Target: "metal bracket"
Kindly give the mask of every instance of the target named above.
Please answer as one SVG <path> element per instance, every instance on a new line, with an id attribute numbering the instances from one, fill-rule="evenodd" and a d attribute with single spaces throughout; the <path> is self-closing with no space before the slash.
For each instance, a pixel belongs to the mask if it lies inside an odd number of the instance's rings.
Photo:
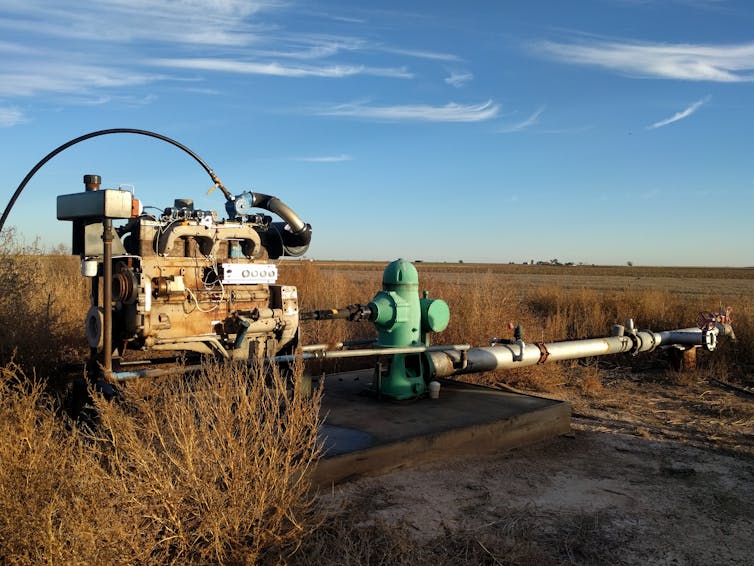
<path id="1" fill-rule="evenodd" d="M 514 342 L 511 346 L 515 345 L 519 346 L 519 350 L 518 355 L 511 347 L 512 354 L 512 358 L 514 362 L 522 362 L 524 353 L 525 343 L 519 339 Z"/>

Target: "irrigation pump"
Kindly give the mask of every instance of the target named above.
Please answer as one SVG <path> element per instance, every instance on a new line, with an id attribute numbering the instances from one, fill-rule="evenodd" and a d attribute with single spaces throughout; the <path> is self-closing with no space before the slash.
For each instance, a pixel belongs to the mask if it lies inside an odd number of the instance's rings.
<path id="1" fill-rule="evenodd" d="M 376 346 L 387 348 L 418 346 L 429 346 L 429 332 L 442 332 L 447 327 L 451 313 L 446 303 L 441 300 L 428 298 L 427 292 L 423 298 L 418 297 L 419 280 L 416 268 L 410 262 L 400 259 L 388 264 L 383 273 L 382 288 L 368 304 L 369 320 L 374 323 L 377 333 Z M 376 392 L 398 399 L 405 399 L 420 396 L 425 393 L 429 368 L 425 352 L 394 354 L 386 371 L 379 368 L 373 386 Z"/>
<path id="2" fill-rule="evenodd" d="M 162 209 L 145 208 L 129 190 L 103 188 L 99 175 L 84 175 L 84 190 L 57 197 L 57 218 L 72 222 L 72 251 L 81 257 L 82 274 L 91 280 L 91 305 L 86 316 L 90 374 L 116 381 L 189 371 L 200 366 L 134 368 L 120 358 L 128 349 L 141 351 L 148 362 L 155 351 L 187 352 L 241 362 L 256 360 L 283 363 L 298 359 L 369 357 L 377 358 L 371 389 L 378 397 L 405 400 L 424 396 L 432 380 L 463 374 L 626 352 L 637 354 L 658 348 L 714 350 L 719 336 L 733 336 L 728 312 L 706 314 L 696 327 L 667 331 L 638 330 L 632 321 L 614 327 L 611 336 L 574 341 L 525 343 L 520 327 L 511 339 L 492 339 L 490 346 L 472 348 L 469 344 L 430 345 L 430 335 L 446 329 L 451 314 L 446 302 L 420 295 L 417 269 L 403 258 L 390 263 L 383 272 L 382 287 L 369 302 L 336 309 L 300 312 L 296 287 L 278 284 L 278 257 L 304 255 L 311 240 L 311 227 L 277 197 L 249 191 L 233 195 L 210 168 L 191 150 L 170 138 L 144 130 L 118 129 L 93 132 L 69 141 L 46 156 L 28 173 L 13 195 L 0 220 L 1 230 L 12 206 L 34 173 L 51 158 L 76 143 L 105 134 L 131 133 L 161 139 L 185 151 L 202 166 L 225 197 L 226 218 L 220 219 L 216 211 L 196 209 L 191 198 L 182 198 Z M 338 319 L 372 322 L 377 338 L 348 343 L 299 345 L 299 321 Z"/>
<path id="3" fill-rule="evenodd" d="M 91 279 L 91 305 L 86 317 L 86 333 L 90 349 L 90 372 L 117 379 L 120 357 L 126 350 L 191 352 L 244 361 L 293 351 L 299 338 L 297 288 L 277 284 L 278 270 L 273 260 L 283 256 L 300 256 L 308 250 L 312 228 L 277 197 L 248 191 L 233 196 L 209 167 L 191 150 L 169 138 L 143 130 L 119 129 L 94 132 L 72 140 L 47 155 L 27 176 L 16 191 L 0 222 L 4 222 L 12 205 L 32 175 L 54 155 L 80 141 L 105 134 L 132 133 L 157 138 L 179 147 L 200 163 L 226 198 L 227 219 L 219 219 L 216 211 L 195 209 L 192 198 L 176 199 L 172 205 L 149 213 L 129 190 L 103 188 L 99 175 L 85 174 L 83 191 L 57 197 L 57 219 L 72 222 L 72 252 L 81 257 L 82 274 Z M 279 217 L 275 222 L 267 211 Z"/>

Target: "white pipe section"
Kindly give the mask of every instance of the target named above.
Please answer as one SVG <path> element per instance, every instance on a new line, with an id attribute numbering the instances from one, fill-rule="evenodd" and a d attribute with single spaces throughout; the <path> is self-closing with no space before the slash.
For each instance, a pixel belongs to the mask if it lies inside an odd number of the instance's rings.
<path id="1" fill-rule="evenodd" d="M 715 327 L 705 332 L 698 328 L 690 328 L 660 332 L 640 331 L 630 335 L 547 343 L 526 343 L 519 341 L 509 344 L 472 348 L 465 352 L 453 351 L 427 352 L 431 363 L 430 378 L 514 368 L 559 361 L 629 352 L 637 353 L 650 351 L 660 347 L 679 346 L 685 348 L 703 346 L 711 351 L 715 348 L 717 336 L 721 334 L 727 336 L 733 335 L 730 325 L 718 323 Z"/>

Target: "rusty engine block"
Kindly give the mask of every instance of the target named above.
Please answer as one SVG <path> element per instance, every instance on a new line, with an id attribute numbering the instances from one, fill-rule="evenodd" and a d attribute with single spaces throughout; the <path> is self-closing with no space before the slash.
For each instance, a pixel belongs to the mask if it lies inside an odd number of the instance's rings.
<path id="1" fill-rule="evenodd" d="M 279 199 L 259 193 L 244 192 L 228 199 L 226 206 L 229 218 L 219 220 L 216 211 L 196 210 L 190 199 L 177 199 L 174 205 L 157 214 L 145 214 L 131 192 L 120 189 L 100 189 L 100 176 L 85 175 L 86 192 L 58 196 L 58 219 L 73 221 L 73 253 L 82 256 L 82 273 L 92 278 L 92 303 L 86 318 L 86 328 L 92 361 L 116 362 L 129 348 L 144 351 L 185 351 L 237 360 L 245 360 L 293 351 L 298 339 L 299 310 L 296 287 L 277 285 L 278 267 L 271 261 L 283 256 L 299 256 L 307 251 L 311 236 L 311 226 L 305 223 Z M 269 215 L 251 212 L 259 208 L 272 212 L 283 219 L 274 223 Z M 125 224 L 115 228 L 112 219 L 129 219 Z"/>

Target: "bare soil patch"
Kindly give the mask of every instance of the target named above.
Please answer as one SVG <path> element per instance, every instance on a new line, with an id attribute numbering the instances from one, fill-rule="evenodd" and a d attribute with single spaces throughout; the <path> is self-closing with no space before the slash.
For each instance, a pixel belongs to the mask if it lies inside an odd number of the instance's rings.
<path id="1" fill-rule="evenodd" d="M 680 384 L 658 371 L 633 375 L 629 370 L 608 371 L 599 396 L 586 397 L 571 384 L 555 394 L 574 403 L 573 434 L 515 451 L 429 465 L 345 484 L 321 495 L 321 502 L 331 515 L 329 520 L 293 559 L 298 563 L 443 564 L 752 564 L 754 544 L 754 398 L 719 386 L 707 377 L 696 373 Z"/>

